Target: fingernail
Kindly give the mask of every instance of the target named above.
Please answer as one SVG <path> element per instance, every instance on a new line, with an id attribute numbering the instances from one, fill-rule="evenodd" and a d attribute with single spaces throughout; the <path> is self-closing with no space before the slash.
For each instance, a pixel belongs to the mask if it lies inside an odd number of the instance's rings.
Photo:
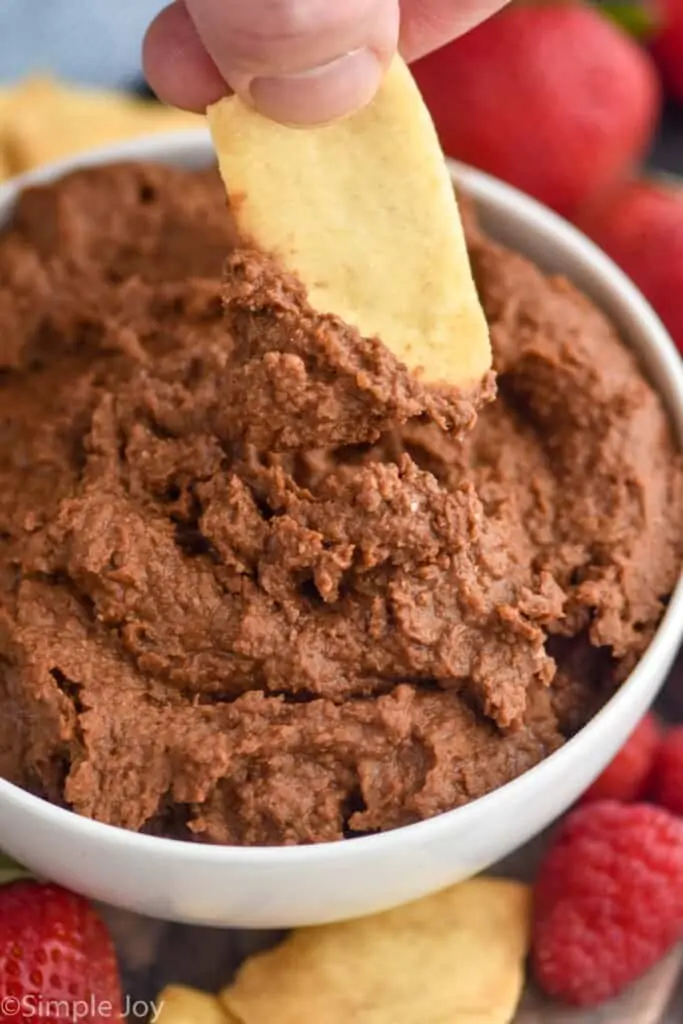
<path id="1" fill-rule="evenodd" d="M 373 98 L 382 80 L 383 68 L 375 54 L 365 49 L 359 49 L 343 55 L 324 65 L 309 70 L 272 77 L 255 78 L 251 83 L 249 91 L 254 106 L 267 117 L 287 124 L 312 125 L 330 122 L 362 108 Z"/>

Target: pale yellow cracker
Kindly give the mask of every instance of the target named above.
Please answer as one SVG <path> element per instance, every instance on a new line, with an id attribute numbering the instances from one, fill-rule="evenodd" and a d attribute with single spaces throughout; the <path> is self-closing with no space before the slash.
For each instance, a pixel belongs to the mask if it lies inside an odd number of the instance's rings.
<path id="1" fill-rule="evenodd" d="M 164 107 L 159 104 L 113 92 L 82 89 L 61 84 L 49 78 L 36 77 L 24 81 L 0 100 L 0 139 L 5 139 L 12 173 L 21 173 L 54 161 L 98 147 L 157 132 L 178 130 L 205 124 L 204 119 L 199 116 Z"/>
<path id="2" fill-rule="evenodd" d="M 396 57 L 375 99 L 365 109 L 336 123 L 304 130 L 274 124 L 233 96 L 210 106 L 208 116 L 221 171 L 241 234 L 260 248 L 275 254 L 306 286 L 311 304 L 320 312 L 333 313 L 358 328 L 364 337 L 378 337 L 403 363 L 430 382 L 475 383 L 490 369 L 491 355 L 486 321 L 475 290 L 456 201 L 433 124 L 408 67 Z"/>
<path id="3" fill-rule="evenodd" d="M 165 988 L 155 1001 L 156 1013 L 156 1024 L 234 1024 L 234 1020 L 222 1006 L 216 996 L 184 986 L 171 985 Z"/>
<path id="4" fill-rule="evenodd" d="M 516 882 L 482 877 L 389 912 L 340 924 L 298 930 L 272 951 L 257 955 L 242 966 L 233 985 L 221 992 L 222 1002 L 242 1024 L 410 1024 L 508 1024 L 513 1018 L 524 985 L 524 963 L 528 948 L 530 899 L 528 888 Z"/>
<path id="5" fill-rule="evenodd" d="M 4 88 L 0 90 L 0 183 L 12 174 L 8 153 L 8 131 L 9 115 L 11 103 L 11 93 L 9 89 Z"/>

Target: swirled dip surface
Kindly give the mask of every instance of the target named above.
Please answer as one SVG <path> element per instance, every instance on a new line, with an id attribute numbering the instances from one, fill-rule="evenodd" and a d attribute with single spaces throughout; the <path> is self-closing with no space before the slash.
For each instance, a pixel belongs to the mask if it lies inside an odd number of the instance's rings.
<path id="1" fill-rule="evenodd" d="M 680 569 L 682 516 L 681 465 L 662 405 L 608 320 L 564 280 L 547 278 L 525 259 L 487 239 L 468 215 L 471 259 L 491 329 L 497 375 L 474 396 L 439 393 L 414 381 L 379 342 L 364 343 L 353 330 L 308 308 L 305 293 L 267 257 L 237 248 L 218 176 L 139 165 L 120 165 L 76 173 L 54 185 L 26 190 L 0 244 L 0 774 L 81 814 L 123 827 L 221 843 L 274 844 L 321 841 L 408 824 L 469 801 L 517 776 L 553 751 L 600 707 L 646 649 Z"/>

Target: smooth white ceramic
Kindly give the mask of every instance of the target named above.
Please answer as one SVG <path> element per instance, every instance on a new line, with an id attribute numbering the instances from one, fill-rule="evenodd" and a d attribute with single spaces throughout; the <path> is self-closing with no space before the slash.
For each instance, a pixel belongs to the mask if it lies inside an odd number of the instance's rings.
<path id="1" fill-rule="evenodd" d="M 96 899 L 153 916 L 192 924 L 264 928 L 312 924 L 362 915 L 417 898 L 483 870 L 528 840 L 564 811 L 607 764 L 657 694 L 674 659 L 683 630 L 683 586 L 679 583 L 654 641 L 633 674 L 601 712 L 563 748 L 523 776 L 482 799 L 431 820 L 384 834 L 349 841 L 295 848 L 210 847 L 134 834 L 88 820 L 40 800 L 0 780 L 0 846 L 34 871 Z M 594 298 L 619 325 L 664 398 L 683 444 L 683 365 L 669 337 L 651 308 L 613 263 L 572 227 L 532 200 L 491 177 L 454 164 L 453 176 L 477 201 L 489 231 L 529 255 L 546 268 L 566 274 Z M 9 215 L 18 192 L 27 182 L 51 180 L 72 167 L 120 159 L 139 158 L 190 167 L 206 165 L 212 157 L 208 138 L 201 131 L 134 142 L 68 161 L 0 187 L 0 221 Z"/>

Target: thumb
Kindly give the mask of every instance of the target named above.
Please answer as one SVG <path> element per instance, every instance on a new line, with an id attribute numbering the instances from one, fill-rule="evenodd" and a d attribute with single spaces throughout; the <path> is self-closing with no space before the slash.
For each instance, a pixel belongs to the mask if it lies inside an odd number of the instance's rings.
<path id="1" fill-rule="evenodd" d="M 296 124 L 314 124 L 333 120 L 365 105 L 377 90 L 385 67 L 396 50 L 399 24 L 399 0 L 236 0 L 184 0 L 187 12 L 205 49 L 227 85 L 267 116 L 279 121 Z"/>

